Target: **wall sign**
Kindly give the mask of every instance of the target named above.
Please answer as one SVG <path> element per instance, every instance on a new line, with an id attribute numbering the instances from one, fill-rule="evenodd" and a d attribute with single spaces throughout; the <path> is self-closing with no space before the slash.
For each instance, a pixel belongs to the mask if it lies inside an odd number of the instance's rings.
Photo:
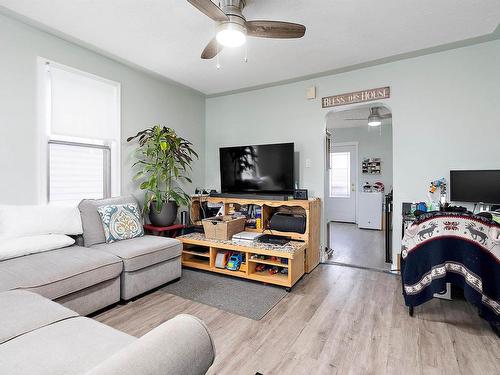
<path id="1" fill-rule="evenodd" d="M 385 99 L 390 97 L 390 87 L 382 87 L 378 88 L 354 92 L 348 93 L 332 96 L 322 98 L 322 108 L 325 108 L 338 106 L 371 101 L 376 100 Z"/>

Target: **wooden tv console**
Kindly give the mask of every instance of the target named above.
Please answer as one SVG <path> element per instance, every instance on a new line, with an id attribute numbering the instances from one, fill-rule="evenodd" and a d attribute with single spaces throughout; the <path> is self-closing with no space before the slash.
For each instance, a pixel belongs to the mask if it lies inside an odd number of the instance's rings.
<path id="1" fill-rule="evenodd" d="M 319 263 L 320 259 L 320 234 L 321 206 L 319 198 L 304 200 L 271 200 L 239 198 L 213 197 L 205 196 L 193 196 L 191 207 L 191 221 L 196 224 L 201 224 L 200 217 L 200 202 L 219 203 L 224 205 L 226 214 L 233 209 L 235 205 L 246 205 L 250 204 L 260 206 L 262 210 L 262 218 L 263 228 L 268 228 L 269 221 L 274 213 L 280 211 L 302 214 L 306 215 L 306 228 L 305 233 L 285 232 L 272 231 L 268 229 L 263 229 L 245 228 L 246 231 L 262 232 L 267 234 L 271 234 L 291 237 L 292 240 L 303 242 L 305 247 L 304 260 L 304 271 L 307 273 L 311 272 Z"/>
<path id="2" fill-rule="evenodd" d="M 300 241 L 291 241 L 286 245 L 282 246 L 276 245 L 257 243 L 249 245 L 231 241 L 222 241 L 206 239 L 203 234 L 197 233 L 193 233 L 177 237 L 183 244 L 182 259 L 182 265 L 186 267 L 204 270 L 286 287 L 288 291 L 304 274 L 304 257 L 305 243 Z M 245 262 L 240 266 L 239 270 L 235 271 L 216 267 L 216 254 L 223 251 L 232 251 L 245 254 Z M 267 270 L 259 271 L 255 268 L 260 264 L 279 267 L 279 269 L 287 269 L 286 273 L 279 272 L 271 275 Z M 261 259 L 257 256 L 266 256 L 267 259 Z M 278 259 L 272 260 L 268 258 L 277 257 Z M 286 262 L 281 261 L 286 258 Z"/>

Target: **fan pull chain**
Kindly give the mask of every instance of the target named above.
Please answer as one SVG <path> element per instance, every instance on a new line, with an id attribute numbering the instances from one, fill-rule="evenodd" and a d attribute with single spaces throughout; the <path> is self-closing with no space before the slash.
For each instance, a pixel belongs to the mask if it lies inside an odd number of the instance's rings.
<path id="1" fill-rule="evenodd" d="M 219 45 L 217 42 L 217 48 L 216 63 L 216 68 L 218 71 L 221 67 L 219 57 Z"/>
<path id="2" fill-rule="evenodd" d="M 220 52 L 219 43 L 217 40 L 216 45 L 217 50 L 216 59 L 216 69 L 219 70 L 220 70 L 221 67 L 220 62 L 219 56 Z M 217 31 L 217 26 L 214 25 L 214 35 L 216 35 Z M 219 3 L 219 8 L 220 6 L 220 1 Z"/>
<path id="3" fill-rule="evenodd" d="M 245 47 L 244 45 L 245 51 L 244 62 L 247 63 L 248 61 L 248 43 L 245 43 Z"/>

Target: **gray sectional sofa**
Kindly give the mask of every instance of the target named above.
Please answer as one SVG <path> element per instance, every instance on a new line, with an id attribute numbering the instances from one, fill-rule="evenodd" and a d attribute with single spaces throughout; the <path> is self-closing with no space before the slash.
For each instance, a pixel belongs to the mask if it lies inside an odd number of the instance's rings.
<path id="1" fill-rule="evenodd" d="M 18 289 L 32 291 L 50 299 L 54 300 L 76 311 L 82 315 L 86 315 L 120 301 L 120 278 L 123 268 L 123 262 L 117 257 L 102 251 L 75 246 L 64 248 L 0 261 L 0 292 Z"/>
<path id="2" fill-rule="evenodd" d="M 132 196 L 97 200 L 83 200 L 79 205 L 83 229 L 83 243 L 85 247 L 111 254 L 121 259 L 123 263 L 123 271 L 120 276 L 121 290 L 121 296 L 122 300 L 128 300 L 166 283 L 181 277 L 181 256 L 182 246 L 180 241 L 170 238 L 146 235 L 141 237 L 106 244 L 104 230 L 97 209 L 100 206 L 115 204 L 138 203 Z"/>
<path id="3" fill-rule="evenodd" d="M 86 315 L 123 300 L 128 300 L 181 277 L 181 242 L 172 238 L 144 235 L 146 236 L 106 244 L 101 220 L 97 210 L 99 206 L 114 204 L 137 203 L 132 196 L 97 200 L 83 200 L 79 206 L 83 230 L 83 235 L 77 245 L 0 261 L 0 292 L 17 289 L 32 291 L 60 303 L 82 315 Z"/>
<path id="4" fill-rule="evenodd" d="M 132 196 L 100 200 L 84 200 L 79 204 L 80 215 L 75 208 L 71 217 L 78 222 L 78 233 L 84 232 L 77 239 L 77 245 L 12 257 L 0 261 L 0 374 L 61 375 L 83 374 L 87 375 L 186 374 L 204 374 L 214 361 L 215 352 L 211 338 L 204 324 L 196 318 L 188 315 L 180 315 L 165 323 L 138 339 L 88 318 L 82 317 L 120 301 L 133 298 L 181 276 L 181 243 L 175 239 L 153 236 L 145 236 L 106 244 L 103 227 L 97 210 L 99 206 L 136 202 Z M 9 209 L 11 217 L 0 217 L 0 221 L 11 223 L 17 218 L 16 210 Z M 23 223 L 28 227 L 45 219 L 37 215 L 30 217 L 30 224 Z M 52 226 L 53 214 L 47 232 L 58 233 Z"/>
<path id="5" fill-rule="evenodd" d="M 187 315 L 180 315 L 164 323 L 138 339 L 88 318 L 82 317 L 75 312 L 37 294 L 25 291 L 0 292 L 0 374 L 33 375 L 74 375 L 78 374 L 93 375 L 138 375 L 142 374 L 157 375 L 189 375 L 204 374 L 214 361 L 215 351 L 211 337 L 205 325 L 197 318 Z"/>

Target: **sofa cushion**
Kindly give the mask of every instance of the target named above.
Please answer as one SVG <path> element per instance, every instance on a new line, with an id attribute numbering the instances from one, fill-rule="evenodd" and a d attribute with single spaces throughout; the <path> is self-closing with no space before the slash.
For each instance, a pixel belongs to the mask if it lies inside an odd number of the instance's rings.
<path id="1" fill-rule="evenodd" d="M 0 293 L 0 344 L 26 333 L 62 320 L 78 316 L 78 314 L 52 301 L 37 294 L 25 291 L 16 290 Z"/>
<path id="2" fill-rule="evenodd" d="M 101 244 L 92 246 L 92 248 L 108 252 L 122 258 L 124 265 L 124 271 L 129 272 L 134 271 L 175 258 L 180 256 L 182 251 L 182 246 L 180 241 L 175 239 L 165 237 L 146 235 L 146 236 L 120 241 L 108 244 Z"/>
<path id="3" fill-rule="evenodd" d="M 205 324 L 194 316 L 182 314 L 160 325 L 105 361 L 85 375 L 121 375 L 164 374 L 187 375 L 206 374 L 215 359 L 215 347 L 209 331 Z M 227 373 L 246 373 L 233 368 L 228 368 Z M 217 370 L 212 373 L 222 372 Z"/>
<path id="4" fill-rule="evenodd" d="M 38 205 L 34 206 L 26 205 L 0 205 L 0 238 L 12 238 L 24 236 L 50 234 L 56 234 L 77 235 L 82 233 L 81 217 L 78 208 L 74 206 L 56 205 Z"/>
<path id="5" fill-rule="evenodd" d="M 100 215 L 97 210 L 98 207 L 108 205 L 115 205 L 133 203 L 138 204 L 134 197 L 130 196 L 120 197 L 96 200 L 86 199 L 81 201 L 78 207 L 80 211 L 83 230 L 84 247 L 90 247 L 96 244 L 106 243 L 104 230 Z"/>
<path id="6" fill-rule="evenodd" d="M 83 374 L 136 340 L 135 338 L 119 331 L 90 319 L 81 317 L 75 317 L 43 327 L 0 345 L 0 374 L 33 375 L 64 375 Z"/>
<path id="7" fill-rule="evenodd" d="M 109 253 L 77 246 L 65 248 L 11 259 L 0 262 L 0 291 L 19 289 L 26 289 L 37 293 L 51 299 L 55 299 L 111 279 L 118 277 L 123 269 L 122 261 L 118 258 Z"/>
<path id="8" fill-rule="evenodd" d="M 106 243 L 110 243 L 114 242 L 144 236 L 144 229 L 142 223 L 142 219 L 138 205 L 134 203 L 132 204 L 111 205 L 101 206 L 97 208 L 104 230 Z"/>
<path id="9" fill-rule="evenodd" d="M 44 235 L 40 235 L 26 236 L 1 240 L 0 241 L 0 261 L 36 253 L 53 250 L 70 246 L 75 243 L 75 239 L 65 235 L 59 234 L 46 234 Z"/>

